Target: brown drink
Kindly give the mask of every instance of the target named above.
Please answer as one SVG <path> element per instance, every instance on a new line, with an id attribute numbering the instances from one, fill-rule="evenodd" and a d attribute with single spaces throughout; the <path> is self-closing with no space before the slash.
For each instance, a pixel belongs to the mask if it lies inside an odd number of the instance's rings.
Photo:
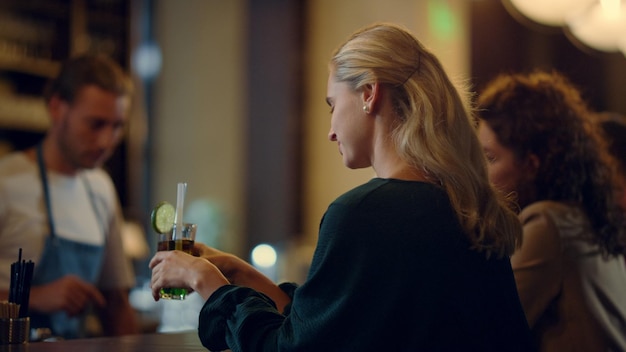
<path id="1" fill-rule="evenodd" d="M 190 254 L 194 244 L 194 240 L 183 239 L 181 240 L 165 240 L 158 243 L 158 251 L 182 250 L 183 251 Z"/>
<path id="2" fill-rule="evenodd" d="M 158 251 L 163 251 L 180 250 L 190 254 L 192 254 L 192 249 L 194 244 L 197 225 L 195 224 L 185 223 L 180 233 L 176 234 L 176 225 L 170 232 L 159 235 L 160 237 L 157 248 Z M 189 292 L 184 288 L 164 288 L 160 290 L 160 298 L 165 299 L 184 300 Z"/>

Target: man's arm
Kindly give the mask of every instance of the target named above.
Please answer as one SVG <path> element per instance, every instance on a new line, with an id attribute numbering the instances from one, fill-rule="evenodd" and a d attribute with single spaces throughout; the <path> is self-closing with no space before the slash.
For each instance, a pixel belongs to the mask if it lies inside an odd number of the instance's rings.
<path id="1" fill-rule="evenodd" d="M 105 336 L 114 336 L 134 334 L 140 333 L 138 321 L 136 314 L 129 302 L 128 298 L 129 290 L 119 289 L 117 290 L 110 290 L 102 291 L 106 301 L 105 306 L 97 310 L 102 326 Z"/>
<path id="2" fill-rule="evenodd" d="M 93 303 L 96 306 L 103 306 L 105 302 L 104 298 L 96 287 L 82 280 L 78 277 L 73 275 L 67 275 L 59 279 L 44 285 L 32 286 L 30 290 L 29 305 L 29 310 L 46 314 L 64 311 L 70 316 L 76 315 L 83 311 L 87 306 Z M 0 300 L 8 300 L 9 290 L 0 290 Z"/>

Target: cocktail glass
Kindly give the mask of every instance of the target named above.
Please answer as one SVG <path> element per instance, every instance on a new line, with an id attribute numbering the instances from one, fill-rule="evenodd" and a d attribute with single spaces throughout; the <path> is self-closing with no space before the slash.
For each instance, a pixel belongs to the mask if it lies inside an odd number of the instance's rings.
<path id="1" fill-rule="evenodd" d="M 176 223 L 170 232 L 160 234 L 157 251 L 161 251 L 180 250 L 190 254 L 192 254 L 192 249 L 194 244 L 197 227 L 197 224 L 189 223 L 184 223 L 180 232 L 176 232 Z M 160 291 L 160 299 L 184 300 L 189 292 L 184 288 L 162 288 Z"/>

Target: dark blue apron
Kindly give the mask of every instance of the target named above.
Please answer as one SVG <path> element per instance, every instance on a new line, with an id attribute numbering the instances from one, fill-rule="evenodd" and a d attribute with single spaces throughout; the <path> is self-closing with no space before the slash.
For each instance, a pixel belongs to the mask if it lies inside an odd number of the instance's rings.
<path id="1" fill-rule="evenodd" d="M 45 284 L 71 274 L 78 276 L 85 281 L 94 284 L 98 281 L 105 246 L 86 244 L 58 237 L 55 232 L 46 169 L 43 161 L 41 144 L 37 149 L 37 155 L 50 233 L 46 238 L 42 258 L 36 264 L 32 282 L 32 286 Z M 73 317 L 69 317 L 65 312 L 59 312 L 47 315 L 31 312 L 31 328 L 50 328 L 53 335 L 68 338 L 84 337 L 85 314 Z M 86 179 L 82 178 L 89 194 L 91 204 L 101 227 L 104 232 L 103 222 L 99 215 L 93 193 Z"/>

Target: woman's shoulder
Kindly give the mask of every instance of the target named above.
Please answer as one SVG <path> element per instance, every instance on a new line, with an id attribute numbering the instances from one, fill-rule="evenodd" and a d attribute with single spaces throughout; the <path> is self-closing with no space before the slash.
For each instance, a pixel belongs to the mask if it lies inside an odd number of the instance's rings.
<path id="1" fill-rule="evenodd" d="M 526 226 L 529 224 L 542 224 L 554 228 L 554 231 L 558 232 L 560 238 L 586 238 L 591 231 L 589 220 L 584 211 L 581 207 L 563 202 L 553 201 L 539 201 L 529 205 L 522 210 L 519 216 L 522 223 Z"/>
<path id="2" fill-rule="evenodd" d="M 396 221 L 404 224 L 411 223 L 415 225 L 427 218 L 429 223 L 447 221 L 452 218 L 456 219 L 446 192 L 432 184 L 421 182 L 384 179 L 374 179 L 345 193 L 330 204 L 324 217 L 327 221 L 328 218 L 339 219 L 343 222 L 375 223 L 383 220 L 391 222 Z"/>
<path id="3" fill-rule="evenodd" d="M 446 193 L 439 187 L 431 183 L 416 181 L 408 181 L 393 179 L 374 178 L 368 182 L 354 188 L 337 198 L 334 203 L 349 205 L 353 205 L 360 204 L 364 202 L 378 202 L 388 200 L 393 200 L 398 201 L 405 198 L 415 201 L 431 202 L 435 198 L 447 199 Z"/>
<path id="4" fill-rule="evenodd" d="M 533 203 L 525 207 L 520 213 L 519 218 L 523 222 L 533 217 L 542 216 L 547 216 L 556 221 L 565 218 L 577 218 L 582 221 L 582 220 L 587 219 L 581 207 L 563 202 L 548 200 L 544 200 Z"/>

